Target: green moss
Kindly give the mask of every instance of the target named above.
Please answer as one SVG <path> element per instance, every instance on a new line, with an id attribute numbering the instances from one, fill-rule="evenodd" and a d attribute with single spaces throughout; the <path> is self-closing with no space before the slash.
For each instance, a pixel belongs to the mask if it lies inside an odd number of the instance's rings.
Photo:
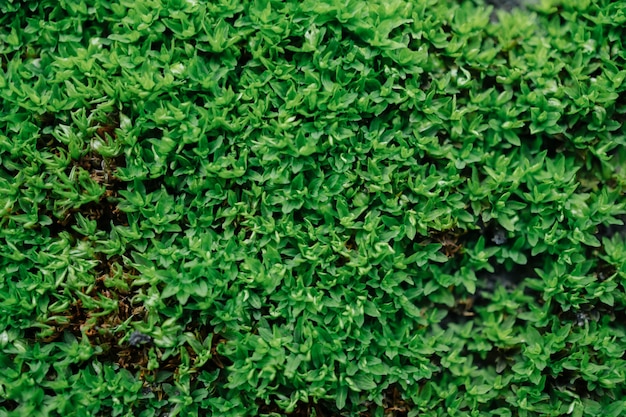
<path id="1" fill-rule="evenodd" d="M 625 185 L 625 1 L 544 1 L 510 13 L 485 7 L 483 3 L 428 0 L 283 2 L 263 0 L 241 2 L 165 1 L 44 1 L 8 1 L 0 10 L 0 123 L 0 395 L 0 416 L 77 415 L 215 415 L 226 416 L 287 415 L 532 416 L 537 415 L 618 416 L 624 413 L 626 272 Z"/>

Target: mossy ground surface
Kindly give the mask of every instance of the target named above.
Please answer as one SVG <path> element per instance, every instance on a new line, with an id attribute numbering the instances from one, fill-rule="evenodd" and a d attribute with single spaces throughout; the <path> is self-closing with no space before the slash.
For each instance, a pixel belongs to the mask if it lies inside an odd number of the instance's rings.
<path id="1" fill-rule="evenodd" d="M 58 0 L 4 0 L 0 10 L 0 416 L 74 416 L 614 416 L 625 416 L 626 324 L 626 146 L 626 2 L 602 0 L 543 0 L 509 12 L 480 3 L 427 0 L 344 1 Z"/>

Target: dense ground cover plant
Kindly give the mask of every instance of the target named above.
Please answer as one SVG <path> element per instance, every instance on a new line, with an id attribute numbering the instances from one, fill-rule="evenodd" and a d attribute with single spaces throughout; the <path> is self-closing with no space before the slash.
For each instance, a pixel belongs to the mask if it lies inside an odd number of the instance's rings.
<path id="1" fill-rule="evenodd" d="M 503 13 L 478 3 L 429 0 L 279 2 L 270 0 L 209 2 L 172 0 L 10 1 L 0 4 L 0 390 L 0 416 L 328 415 L 511 416 L 555 415 L 624 416 L 626 270 L 624 189 L 626 185 L 625 2 L 602 0 L 542 1 L 526 12 Z"/>

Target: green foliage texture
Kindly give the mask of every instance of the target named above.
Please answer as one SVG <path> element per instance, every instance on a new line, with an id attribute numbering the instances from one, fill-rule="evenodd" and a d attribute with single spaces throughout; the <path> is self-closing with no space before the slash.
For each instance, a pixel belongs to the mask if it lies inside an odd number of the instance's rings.
<path id="1" fill-rule="evenodd" d="M 626 164 L 626 3 L 622 0 L 543 0 L 526 11 L 501 12 L 479 3 L 430 0 L 215 0 L 3 0 L 0 11 L 0 416 L 277 416 L 291 414 L 365 416 L 626 416 L 626 287 L 625 210 Z M 143 343 L 131 343 L 133 334 L 145 335 Z"/>

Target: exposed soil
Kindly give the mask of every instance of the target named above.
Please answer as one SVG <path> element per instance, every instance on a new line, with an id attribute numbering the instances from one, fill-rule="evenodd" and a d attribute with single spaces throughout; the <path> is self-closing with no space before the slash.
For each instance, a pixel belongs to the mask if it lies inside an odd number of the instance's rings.
<path id="1" fill-rule="evenodd" d="M 317 417 L 339 417 L 343 415 L 336 411 L 334 406 L 324 401 L 317 403 L 311 403 L 299 402 L 293 412 L 289 413 L 284 413 L 278 405 L 273 401 L 268 404 L 258 401 L 257 403 L 259 407 L 258 416 L 269 415 L 267 414 L 275 413 L 292 417 L 309 417 L 314 415 Z M 395 384 L 387 388 L 383 393 L 383 417 L 406 417 L 412 406 L 410 402 L 403 399 L 397 386 Z M 371 417 L 375 415 L 379 406 L 373 402 L 366 402 L 364 406 L 368 409 L 359 413 L 359 417 Z"/>

